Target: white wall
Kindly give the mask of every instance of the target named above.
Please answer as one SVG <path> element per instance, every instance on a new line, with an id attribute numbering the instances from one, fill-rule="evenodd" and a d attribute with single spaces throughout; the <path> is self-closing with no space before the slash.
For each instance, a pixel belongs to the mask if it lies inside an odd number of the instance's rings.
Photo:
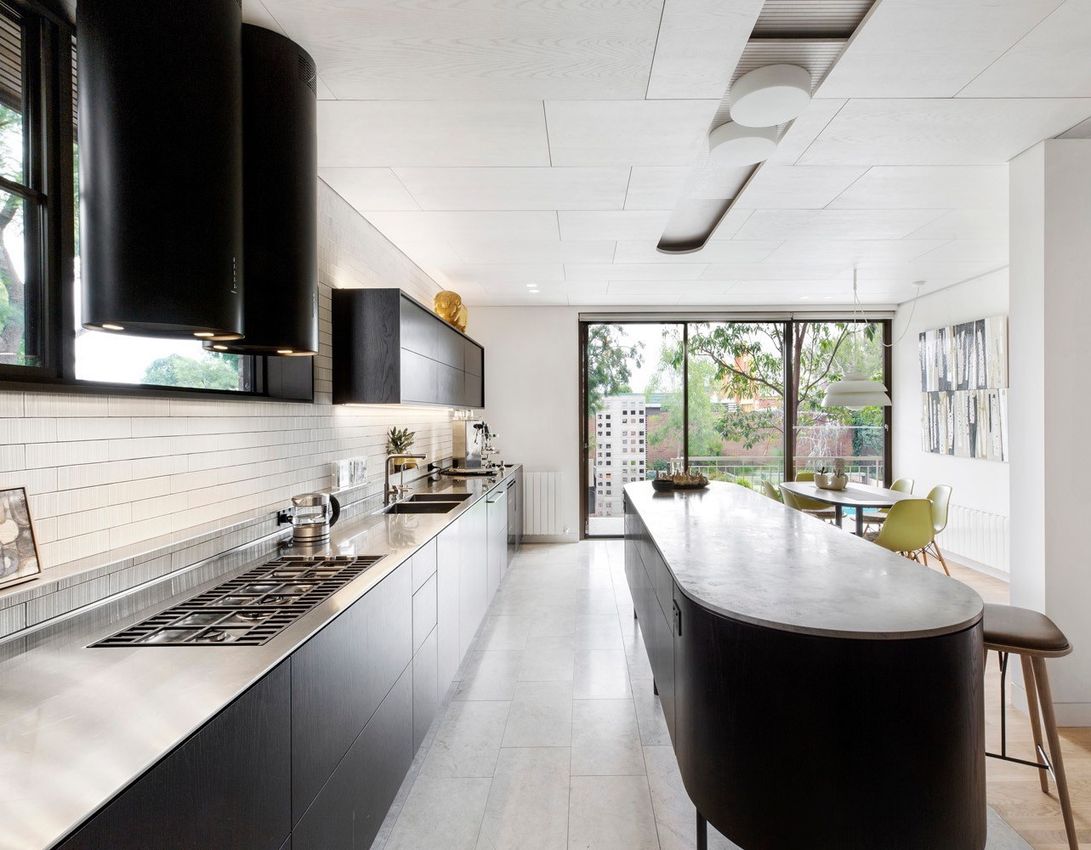
<path id="1" fill-rule="evenodd" d="M 953 486 L 952 500 L 954 507 L 948 550 L 965 561 L 974 562 L 1001 572 L 1008 571 L 1007 544 L 996 555 L 978 554 L 993 552 L 993 547 L 982 547 L 975 543 L 976 538 L 962 532 L 956 523 L 978 521 L 997 527 L 980 529 L 980 534 L 1007 534 L 999 520 L 962 514 L 957 509 L 962 508 L 1005 520 L 1010 517 L 1009 490 L 1010 469 L 1007 463 L 938 455 L 922 450 L 921 416 L 922 412 L 918 336 L 924 330 L 995 315 L 1007 315 L 1009 311 L 1008 271 L 1004 269 L 920 298 L 915 307 L 908 303 L 899 308 L 894 319 L 893 338 L 897 341 L 893 354 L 893 477 L 913 477 L 916 481 L 915 493 L 925 495 L 936 483 Z M 956 536 L 965 542 L 964 551 L 960 551 Z"/>
<path id="2" fill-rule="evenodd" d="M 1012 604 L 1039 610 L 1050 616 L 1067 635 L 1075 650 L 1070 656 L 1049 663 L 1059 724 L 1091 726 L 1091 572 L 1088 568 L 1086 525 L 1091 498 L 1082 473 L 1082 453 L 1091 420 L 1091 371 L 1088 367 L 1091 318 L 1088 302 L 1088 271 L 1091 261 L 1091 139 L 1043 141 L 1014 159 L 1010 165 L 1011 247 L 1013 277 L 1011 355 L 1013 364 L 1011 406 L 1012 468 L 1012 510 L 1019 519 L 1018 534 L 1013 535 Z"/>
<path id="3" fill-rule="evenodd" d="M 497 436 L 503 459 L 524 464 L 527 472 L 554 471 L 559 477 L 560 508 L 558 530 L 562 539 L 575 541 L 579 534 L 579 412 L 578 309 L 569 307 L 471 307 L 468 333 L 485 347 L 485 371 L 486 417 Z"/>
<path id="4" fill-rule="evenodd" d="M 43 565 L 48 568 L 152 540 L 201 525 L 221 522 L 285 505 L 292 494 L 330 486 L 330 462 L 345 457 L 368 455 L 371 480 L 380 490 L 386 430 L 395 423 L 417 431 L 417 448 L 432 457 L 451 455 L 450 411 L 430 408 L 334 408 L 331 402 L 331 286 L 399 286 L 429 304 L 438 287 L 325 184 L 319 183 L 320 299 L 320 352 L 315 361 L 315 404 L 247 400 L 138 398 L 132 396 L 0 391 L 0 487 L 27 487 Z"/>

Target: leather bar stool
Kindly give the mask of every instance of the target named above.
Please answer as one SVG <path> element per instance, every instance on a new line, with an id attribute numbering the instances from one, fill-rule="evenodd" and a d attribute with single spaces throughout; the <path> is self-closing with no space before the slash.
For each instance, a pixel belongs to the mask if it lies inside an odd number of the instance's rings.
<path id="1" fill-rule="evenodd" d="M 1043 793 L 1048 793 L 1047 773 L 1054 776 L 1070 850 L 1079 850 L 1045 659 L 1068 655 L 1073 650 L 1065 634 L 1045 615 L 1035 611 L 1006 605 L 985 604 L 983 622 L 985 650 L 995 650 L 999 656 L 1001 675 L 1001 728 L 1002 744 L 1000 753 L 987 753 L 988 756 L 1037 768 Z M 1008 657 L 1012 654 L 1018 655 L 1021 661 L 1035 751 L 1036 762 L 1007 755 L 1005 689 Z M 1048 751 L 1043 744 L 1039 711 L 1044 722 Z"/>

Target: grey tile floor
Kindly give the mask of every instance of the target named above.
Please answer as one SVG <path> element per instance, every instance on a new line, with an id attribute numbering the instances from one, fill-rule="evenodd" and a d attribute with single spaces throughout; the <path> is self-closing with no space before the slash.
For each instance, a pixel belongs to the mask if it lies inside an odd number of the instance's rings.
<path id="1" fill-rule="evenodd" d="M 646 850 L 693 850 L 695 812 L 683 787 L 658 700 L 653 694 L 650 666 L 632 614 L 620 541 L 598 541 L 569 545 L 527 545 L 517 555 L 462 666 L 446 706 L 425 741 L 372 850 Z M 990 850 L 1026 850 L 1027 845 L 990 811 Z M 710 848 L 730 850 L 736 846 L 710 828 Z"/>

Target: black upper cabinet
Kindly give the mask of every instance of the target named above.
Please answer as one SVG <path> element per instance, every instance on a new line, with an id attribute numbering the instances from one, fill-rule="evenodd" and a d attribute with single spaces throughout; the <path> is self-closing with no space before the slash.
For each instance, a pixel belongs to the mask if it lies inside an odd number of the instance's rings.
<path id="1" fill-rule="evenodd" d="M 406 403 L 481 408 L 484 404 L 483 348 L 398 289 L 334 289 L 333 296 L 333 403 L 382 404 Z"/>

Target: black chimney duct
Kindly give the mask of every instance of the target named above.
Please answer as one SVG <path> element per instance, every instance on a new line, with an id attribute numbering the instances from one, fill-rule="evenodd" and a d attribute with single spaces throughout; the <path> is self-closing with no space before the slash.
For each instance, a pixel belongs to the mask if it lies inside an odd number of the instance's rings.
<path id="1" fill-rule="evenodd" d="M 242 26 L 243 173 L 243 246 L 247 296 L 244 306 L 246 338 L 232 343 L 206 343 L 204 347 L 220 351 L 291 355 L 312 355 L 318 352 L 316 68 L 312 59 L 301 47 L 278 33 L 256 26 Z"/>
<path id="2" fill-rule="evenodd" d="M 160 337 L 237 339 L 243 335 L 242 199 L 241 9 L 239 0 L 188 0 L 182 3 L 149 3 L 144 0 L 79 0 L 77 11 L 80 129 L 82 313 L 84 327 Z"/>

